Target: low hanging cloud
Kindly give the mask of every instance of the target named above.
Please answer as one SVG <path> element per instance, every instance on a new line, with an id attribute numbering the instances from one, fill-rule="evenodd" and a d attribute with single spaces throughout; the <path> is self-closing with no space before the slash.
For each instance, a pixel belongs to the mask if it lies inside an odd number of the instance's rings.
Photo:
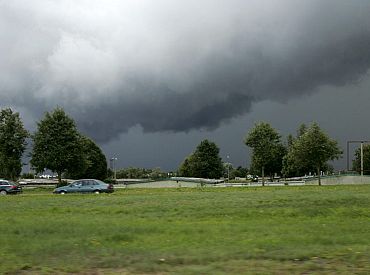
<path id="1" fill-rule="evenodd" d="M 274 100 L 283 102 L 291 98 L 315 92 L 319 87 L 327 85 L 342 86 L 356 82 L 368 73 L 370 65 L 370 2 L 337 0 L 320 1 L 268 0 L 233 0 L 175 1 L 171 0 L 145 1 L 37 1 L 14 0 L 0 2 L 0 106 L 12 106 L 23 114 L 25 120 L 30 124 L 39 119 L 43 113 L 61 105 L 77 122 L 81 130 L 103 143 L 110 140 L 138 124 L 147 132 L 172 131 L 188 131 L 194 129 L 213 129 L 235 117 L 247 113 L 255 103 L 264 100 Z"/>

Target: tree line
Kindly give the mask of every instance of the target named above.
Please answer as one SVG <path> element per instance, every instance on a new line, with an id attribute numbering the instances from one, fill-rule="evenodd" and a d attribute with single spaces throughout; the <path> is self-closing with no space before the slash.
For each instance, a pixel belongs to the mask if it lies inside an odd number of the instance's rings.
<path id="1" fill-rule="evenodd" d="M 11 108 L 5 108 L 0 111 L 0 178 L 17 179 L 22 171 L 22 156 L 26 149 L 28 143 L 32 143 L 32 148 L 30 164 L 35 171 L 39 173 L 49 170 L 57 174 L 58 182 L 61 183 L 62 175 L 71 178 L 88 178 L 105 179 L 107 176 L 107 160 L 101 149 L 95 144 L 93 140 L 79 132 L 73 119 L 68 116 L 63 109 L 58 107 L 51 112 L 46 112 L 43 118 L 38 122 L 36 131 L 32 134 L 25 129 L 18 112 L 13 112 Z"/>
<path id="2" fill-rule="evenodd" d="M 317 123 L 313 123 L 307 127 L 304 123 L 300 126 L 295 137 L 291 135 L 288 136 L 286 145 L 284 145 L 281 139 L 281 135 L 268 123 L 262 122 L 257 124 L 248 134 L 245 139 L 245 144 L 252 148 L 252 164 L 251 166 L 254 171 L 261 171 L 262 179 L 262 184 L 264 184 L 266 172 L 271 177 L 276 173 L 284 177 L 301 176 L 305 174 L 313 173 L 317 174 L 319 181 L 319 185 L 321 185 L 321 171 L 326 171 L 330 169 L 328 161 L 338 159 L 343 153 L 339 147 L 337 141 L 332 139 L 321 129 Z"/>
<path id="3" fill-rule="evenodd" d="M 327 161 L 338 159 L 343 154 L 337 142 L 331 138 L 315 122 L 308 126 L 302 124 L 298 129 L 296 135 L 289 135 L 284 143 L 280 134 L 269 123 L 261 122 L 254 125 L 244 139 L 244 143 L 252 149 L 250 169 L 239 167 L 234 169 L 230 163 L 224 163 L 219 155 L 219 148 L 213 141 L 203 140 L 190 155 L 185 158 L 178 168 L 177 175 L 188 177 L 210 178 L 231 177 L 245 177 L 247 173 L 262 176 L 263 185 L 266 177 L 272 178 L 276 174 L 283 177 L 301 176 L 310 173 L 319 175 L 319 185 L 321 171 L 329 172 L 332 168 Z M 38 122 L 36 131 L 32 134 L 25 129 L 19 114 L 10 108 L 0 109 L 0 178 L 17 179 L 22 171 L 22 157 L 29 142 L 32 146 L 30 165 L 38 173 L 49 170 L 58 174 L 58 181 L 61 182 L 62 175 L 69 178 L 88 178 L 105 179 L 109 174 L 106 157 L 93 140 L 79 132 L 73 119 L 68 116 L 63 109 L 59 107 L 50 112 L 46 112 L 43 118 Z M 167 173 L 158 168 L 149 169 L 129 167 L 117 171 L 117 176 L 123 178 L 158 178 L 165 177 Z M 363 149 L 364 169 L 364 174 L 370 174 L 370 145 L 364 145 Z M 353 170 L 360 171 L 360 149 L 357 149 L 353 162 Z"/>
<path id="4" fill-rule="evenodd" d="M 126 167 L 128 168 L 123 168 L 116 171 L 116 177 L 122 179 L 159 179 L 166 178 L 168 177 L 168 173 L 162 170 L 158 167 L 154 168 L 144 168 L 130 167 Z"/>
<path id="5" fill-rule="evenodd" d="M 332 168 L 328 163 L 328 161 L 337 159 L 342 155 L 342 151 L 339 147 L 337 141 L 332 139 L 321 129 L 317 123 L 313 123 L 309 126 L 302 124 L 299 128 L 296 136 L 289 135 L 286 142 L 284 143 L 280 134 L 269 123 L 263 122 L 258 123 L 249 131 L 244 140 L 245 145 L 252 149 L 250 170 L 240 168 L 236 169 L 232 169 L 232 172 L 241 172 L 237 175 L 246 177 L 247 171 L 251 174 L 262 176 L 262 184 L 264 184 L 266 176 L 273 178 L 275 174 L 285 177 L 301 176 L 310 173 L 319 175 L 319 184 L 321 184 L 321 171 L 328 171 Z M 231 165 L 228 163 L 223 163 L 219 155 L 219 149 L 216 144 L 207 140 L 205 140 L 200 143 L 192 154 L 185 158 L 178 170 L 179 175 L 193 177 L 214 178 L 218 178 L 225 175 L 225 168 Z M 369 161 L 370 159 L 370 146 L 365 149 L 369 151 Z"/>

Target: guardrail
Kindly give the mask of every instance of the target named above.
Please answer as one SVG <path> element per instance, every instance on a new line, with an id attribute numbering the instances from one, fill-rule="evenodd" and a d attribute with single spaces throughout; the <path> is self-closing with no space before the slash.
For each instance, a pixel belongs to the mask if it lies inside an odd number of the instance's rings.
<path id="1" fill-rule="evenodd" d="M 300 186 L 305 185 L 305 181 L 278 181 L 274 182 L 265 182 L 265 186 Z M 243 187 L 247 186 L 252 187 L 262 186 L 262 182 L 244 182 L 246 183 L 241 182 L 239 183 L 229 183 L 219 184 L 220 186 L 231 187 Z"/>
<path id="2" fill-rule="evenodd" d="M 58 181 L 57 179 L 42 179 L 36 178 L 38 179 L 21 179 L 17 182 L 21 185 L 55 185 L 59 182 Z M 62 181 L 65 181 L 69 183 L 74 181 L 75 180 L 67 179 L 62 179 Z"/>
<path id="3" fill-rule="evenodd" d="M 185 177 L 171 177 L 170 179 L 174 181 L 177 181 L 192 182 L 206 184 L 212 184 L 223 183 L 224 181 L 225 180 L 215 179 L 207 179 L 203 178 Z"/>

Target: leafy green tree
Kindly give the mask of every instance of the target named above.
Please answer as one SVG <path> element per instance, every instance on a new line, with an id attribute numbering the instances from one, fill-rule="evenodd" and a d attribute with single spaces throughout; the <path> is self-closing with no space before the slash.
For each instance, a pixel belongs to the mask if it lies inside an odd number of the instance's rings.
<path id="1" fill-rule="evenodd" d="M 191 177 L 192 175 L 192 171 L 193 155 L 189 155 L 191 156 L 186 157 L 184 161 L 181 164 L 178 171 L 180 176 L 187 177 Z"/>
<path id="2" fill-rule="evenodd" d="M 24 152 L 27 144 L 26 139 L 29 135 L 28 131 L 24 129 L 23 123 L 20 118 L 19 113 L 15 113 L 9 108 L 0 110 L 0 177 L 9 178 L 15 180 L 20 174 L 22 170 L 22 164 L 21 159 Z"/>
<path id="3" fill-rule="evenodd" d="M 286 177 L 290 177 L 301 176 L 310 173 L 316 173 L 316 167 L 311 165 L 312 164 L 306 164 L 300 163 L 295 161 L 291 154 L 287 154 L 283 157 L 283 161 L 282 174 Z M 301 137 L 307 130 L 307 126 L 305 124 L 301 124 L 297 130 L 297 134 L 296 137 L 290 134 L 287 137 L 287 145 L 288 152 L 289 152 L 293 145 L 295 141 Z M 326 166 L 322 168 L 326 170 Z"/>
<path id="4" fill-rule="evenodd" d="M 254 128 L 250 130 L 246 137 L 244 141 L 246 145 L 252 148 L 252 162 L 251 169 L 252 173 L 257 171 L 261 171 L 262 177 L 262 183 L 264 186 L 265 180 L 265 173 L 271 176 L 275 173 L 280 173 L 282 168 L 282 159 L 286 151 L 285 147 L 281 144 L 281 137 L 277 131 L 269 124 L 264 122 L 259 123 L 255 124 Z"/>
<path id="5" fill-rule="evenodd" d="M 77 179 L 83 178 L 98 179 L 103 180 L 107 178 L 107 161 L 105 156 L 99 146 L 96 145 L 90 138 L 82 136 L 81 138 L 83 158 L 84 162 L 83 168 L 79 170 L 74 169 L 71 171 L 67 171 L 66 177 Z"/>
<path id="6" fill-rule="evenodd" d="M 114 175 L 114 171 L 110 168 L 108 168 L 107 171 L 107 178 L 105 179 L 113 179 Z M 117 173 L 117 178 L 118 176 L 118 171 Z M 123 178 L 122 176 L 121 178 Z"/>
<path id="7" fill-rule="evenodd" d="M 116 172 L 117 179 L 118 178 L 134 179 L 143 178 L 148 178 L 149 172 L 147 173 L 145 173 L 145 169 L 133 167 L 126 167 L 128 168 L 121 169 Z"/>
<path id="8" fill-rule="evenodd" d="M 151 169 L 132 167 L 129 167 L 118 170 L 116 173 L 118 178 L 135 179 L 157 179 L 167 177 L 167 172 L 164 171 L 157 167 L 158 168 L 151 168 Z"/>
<path id="9" fill-rule="evenodd" d="M 295 140 L 295 139 L 292 134 L 289 134 L 287 137 L 287 148 L 289 149 L 293 144 Z"/>
<path id="10" fill-rule="evenodd" d="M 223 164 L 224 166 L 223 177 L 228 179 L 228 175 L 230 179 L 235 179 L 236 177 L 241 178 L 246 178 L 246 177 L 248 173 L 248 169 L 241 166 L 238 166 L 236 169 L 231 163 L 225 162 Z"/>
<path id="11" fill-rule="evenodd" d="M 33 141 L 33 147 L 31 163 L 36 172 L 41 172 L 45 169 L 49 169 L 58 175 L 59 185 L 61 182 L 62 173 L 67 171 L 71 173 L 85 168 L 86 163 L 84 158 L 82 137 L 77 130 L 75 123 L 71 118 L 67 116 L 63 109 L 58 107 L 51 113 L 47 112 L 42 120 L 37 123 L 37 130 L 32 137 Z"/>
<path id="12" fill-rule="evenodd" d="M 232 164 L 232 163 L 227 162 L 223 162 L 223 177 L 226 179 L 233 179 L 233 177 L 234 179 L 233 170 L 235 170 Z"/>
<path id="13" fill-rule="evenodd" d="M 274 174 L 277 174 L 281 175 L 281 173 L 283 166 L 283 159 L 284 157 L 287 153 L 287 149 L 282 143 L 278 143 L 273 149 L 272 156 L 266 167 L 266 174 L 271 176 L 270 177 L 271 181 L 273 181 Z"/>
<path id="14" fill-rule="evenodd" d="M 296 177 L 306 175 L 312 173 L 310 174 L 315 174 L 317 171 L 317 169 L 313 163 L 309 163 L 305 162 L 304 163 L 300 162 L 297 161 L 293 154 L 289 153 L 291 151 L 287 151 L 289 152 L 283 157 L 283 163 L 282 174 L 286 177 Z M 330 172 L 331 174 L 334 170 L 333 166 L 327 163 L 326 163 L 321 167 L 321 171 L 326 172 Z"/>
<path id="15" fill-rule="evenodd" d="M 179 173 L 183 176 L 188 176 L 202 178 L 220 178 L 223 174 L 223 165 L 221 159 L 219 155 L 219 149 L 215 143 L 211 142 L 206 139 L 201 142 L 197 147 L 194 153 L 185 159 L 181 165 L 179 169 Z"/>
<path id="16" fill-rule="evenodd" d="M 366 175 L 370 175 L 370 144 L 364 144 L 363 147 L 363 173 Z M 355 152 L 355 158 L 353 161 L 353 170 L 357 171 L 357 172 L 361 173 L 361 150 L 359 147 Z"/>
<path id="17" fill-rule="evenodd" d="M 248 173 L 248 169 L 241 166 L 239 166 L 235 169 L 232 169 L 231 173 L 230 171 L 231 177 L 232 178 L 238 177 L 242 178 L 246 178 L 246 177 Z"/>
<path id="18" fill-rule="evenodd" d="M 155 179 L 166 178 L 167 177 L 167 173 L 163 171 L 158 167 L 151 169 L 151 174 L 150 172 L 149 176 L 151 179 Z"/>
<path id="19" fill-rule="evenodd" d="M 314 167 L 318 175 L 319 185 L 321 185 L 321 179 L 320 174 L 322 169 L 328 166 L 327 161 L 337 159 L 341 156 L 342 152 L 338 145 L 337 141 L 333 140 L 325 133 L 321 130 L 317 123 L 313 123 L 302 135 L 295 140 L 288 153 L 285 160 L 285 165 L 290 165 L 290 167 L 285 167 L 285 170 L 291 170 L 295 168 L 301 169 L 303 167 Z"/>
<path id="20" fill-rule="evenodd" d="M 286 147 L 282 144 L 277 144 L 272 150 L 271 155 L 265 165 L 264 172 L 264 176 L 268 175 L 271 181 L 275 180 L 274 179 L 274 175 L 277 174 L 281 174 L 283 167 L 283 161 L 285 154 L 286 156 L 287 151 Z M 250 168 L 251 172 L 253 175 L 257 175 L 261 174 L 262 167 L 261 166 L 260 162 L 257 160 L 256 155 L 252 155 L 251 167 Z"/>
<path id="21" fill-rule="evenodd" d="M 35 179 L 35 174 L 28 172 L 30 173 L 23 173 L 21 176 L 22 179 Z"/>
<path id="22" fill-rule="evenodd" d="M 295 156 L 291 153 L 292 151 L 292 146 L 288 149 L 288 153 L 283 157 L 283 164 L 282 173 L 284 177 L 290 177 L 301 176 L 305 173 L 310 172 L 312 171 L 310 169 L 306 170 L 305 167 L 303 167 L 302 163 L 298 163 L 295 158 Z"/>
<path id="23" fill-rule="evenodd" d="M 307 128 L 306 124 L 302 123 L 299 127 L 297 131 L 297 138 L 298 138 L 304 134 L 305 132 L 306 134 Z"/>

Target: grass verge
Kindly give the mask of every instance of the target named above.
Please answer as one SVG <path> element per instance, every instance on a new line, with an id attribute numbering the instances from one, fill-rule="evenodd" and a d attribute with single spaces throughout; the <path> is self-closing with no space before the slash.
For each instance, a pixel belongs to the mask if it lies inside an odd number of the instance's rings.
<path id="1" fill-rule="evenodd" d="M 43 190 L 26 191 L 22 195 L 0 197 L 1 222 L 0 227 L 0 273 L 27 273 L 31 274 L 68 273 L 128 273 L 227 274 L 280 274 L 284 273 L 297 274 L 308 272 L 327 274 L 370 273 L 370 185 L 353 186 L 321 186 L 248 188 L 162 189 L 121 189 L 112 194 L 88 195 L 53 195 Z"/>

